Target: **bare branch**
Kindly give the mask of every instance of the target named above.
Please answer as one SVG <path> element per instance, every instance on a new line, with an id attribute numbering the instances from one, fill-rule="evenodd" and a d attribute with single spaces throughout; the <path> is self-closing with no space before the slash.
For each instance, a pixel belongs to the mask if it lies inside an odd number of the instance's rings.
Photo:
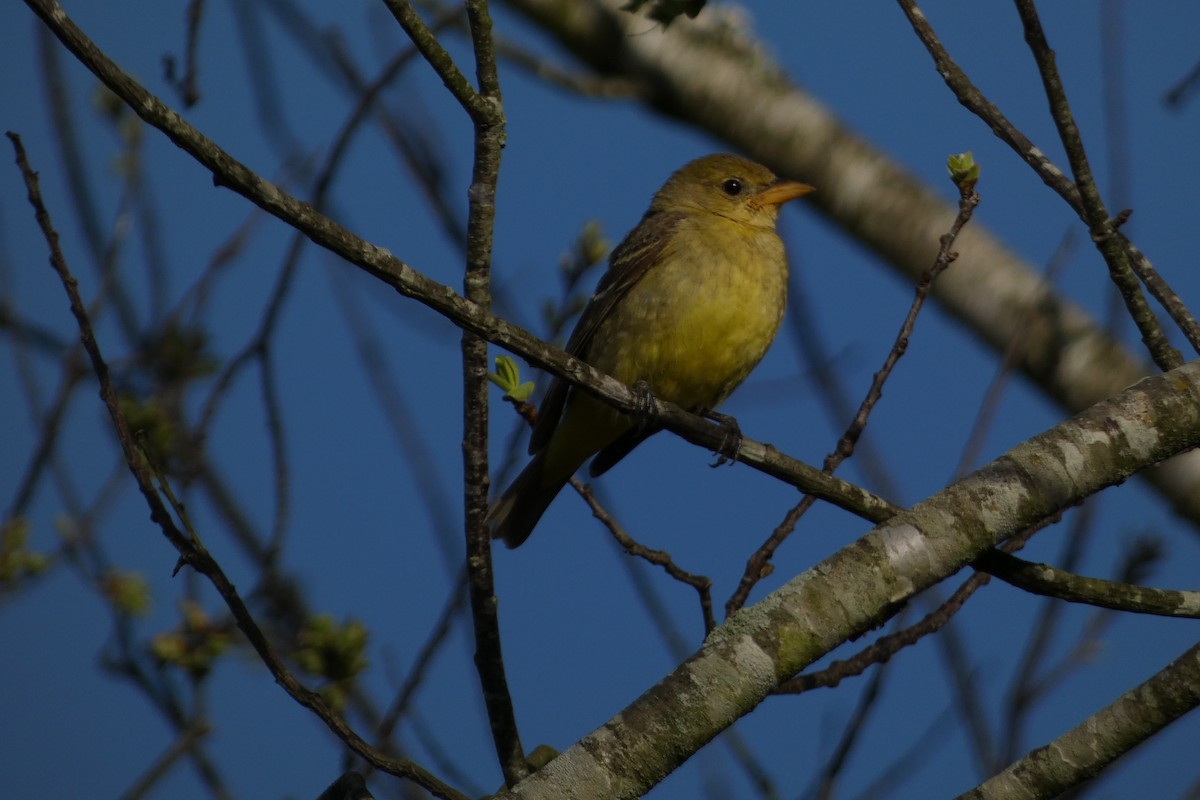
<path id="1" fill-rule="evenodd" d="M 1044 564 L 1027 562 L 1015 556 L 997 551 L 988 551 L 973 563 L 974 567 L 1026 591 L 1071 602 L 1087 604 L 1120 611 L 1171 617 L 1200 618 L 1200 592 L 1157 589 L 1078 575 Z"/>
<path id="2" fill-rule="evenodd" d="M 1053 798 L 1093 777 L 1108 765 L 1200 704 L 1200 644 L 1186 652 L 1157 674 L 1053 741 L 1035 750 L 976 788 L 959 796 L 957 800 L 1032 800 L 1036 798 Z"/>
<path id="3" fill-rule="evenodd" d="M 1094 179 L 1082 140 L 1057 69 L 1055 55 L 1048 45 L 1032 0 L 1016 0 L 1017 8 L 1025 28 L 1025 37 L 1035 58 L 1058 133 L 1067 154 L 1080 196 L 1081 216 L 1088 225 L 1092 238 L 1108 267 L 1110 276 L 1125 302 L 1128 312 L 1140 331 L 1143 341 L 1157 364 L 1164 370 L 1182 364 L 1182 357 L 1167 341 L 1156 318 L 1146 302 L 1136 278 L 1132 271 L 1114 220 L 1110 218 Z"/>

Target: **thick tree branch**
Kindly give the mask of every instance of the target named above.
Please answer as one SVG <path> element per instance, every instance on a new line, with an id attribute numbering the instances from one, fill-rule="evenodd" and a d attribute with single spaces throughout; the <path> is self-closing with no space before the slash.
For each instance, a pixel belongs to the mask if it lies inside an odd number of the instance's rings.
<path id="1" fill-rule="evenodd" d="M 1193 647 L 1153 677 L 1045 746 L 1035 750 L 976 788 L 959 796 L 958 800 L 1037 800 L 1053 798 L 1093 777 L 1119 757 L 1128 752 L 1200 704 L 1200 644 Z"/>
<path id="2" fill-rule="evenodd" d="M 511 796 L 529 798 L 629 798 L 641 795 L 726 727 L 749 712 L 779 684 L 847 639 L 861 635 L 891 615 L 906 599 L 944 579 L 999 542 L 1152 464 L 1200 444 L 1200 362 L 1193 362 L 1163 375 L 1149 378 L 1016 447 L 983 468 L 894 518 L 794 579 L 756 605 L 734 615 L 708 637 L 703 648 L 609 722 L 577 743 L 513 790 Z"/>

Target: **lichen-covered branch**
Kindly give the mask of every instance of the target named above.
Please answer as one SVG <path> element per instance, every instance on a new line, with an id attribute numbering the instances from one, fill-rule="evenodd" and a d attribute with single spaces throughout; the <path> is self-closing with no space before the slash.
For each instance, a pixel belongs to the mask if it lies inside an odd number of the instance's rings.
<path id="1" fill-rule="evenodd" d="M 1200 363 L 1194 362 L 1165 374 L 1145 379 L 1124 392 L 1023 443 L 976 472 L 892 519 L 796 578 L 754 606 L 734 615 L 708 637 L 703 648 L 598 730 L 581 740 L 513 790 L 509 796 L 527 798 L 630 798 L 640 796 L 711 739 L 761 702 L 776 686 L 841 643 L 878 625 L 907 599 L 947 577 L 1002 540 L 1108 486 L 1200 442 Z"/>

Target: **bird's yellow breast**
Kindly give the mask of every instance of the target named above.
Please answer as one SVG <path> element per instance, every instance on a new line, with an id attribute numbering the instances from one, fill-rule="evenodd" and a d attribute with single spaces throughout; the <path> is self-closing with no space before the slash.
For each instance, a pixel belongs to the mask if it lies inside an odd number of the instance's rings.
<path id="1" fill-rule="evenodd" d="M 711 410 L 724 400 L 764 356 L 778 330 L 786 302 L 787 265 L 781 241 L 772 229 L 752 226 L 715 216 L 682 223 L 659 261 L 629 290 L 598 329 L 588 359 L 594 366 L 629 384 L 646 380 L 655 396 L 692 410 Z"/>

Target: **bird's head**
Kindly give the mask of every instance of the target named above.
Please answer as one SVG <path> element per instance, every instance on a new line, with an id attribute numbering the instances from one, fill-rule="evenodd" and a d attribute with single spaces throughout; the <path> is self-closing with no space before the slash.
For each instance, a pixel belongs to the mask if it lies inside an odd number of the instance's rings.
<path id="1" fill-rule="evenodd" d="M 677 170 L 655 196 L 650 210 L 691 213 L 713 213 L 752 227 L 773 228 L 781 204 L 814 191 L 808 184 L 777 178 L 769 169 L 748 159 L 732 154 L 715 154 L 696 159 Z"/>

